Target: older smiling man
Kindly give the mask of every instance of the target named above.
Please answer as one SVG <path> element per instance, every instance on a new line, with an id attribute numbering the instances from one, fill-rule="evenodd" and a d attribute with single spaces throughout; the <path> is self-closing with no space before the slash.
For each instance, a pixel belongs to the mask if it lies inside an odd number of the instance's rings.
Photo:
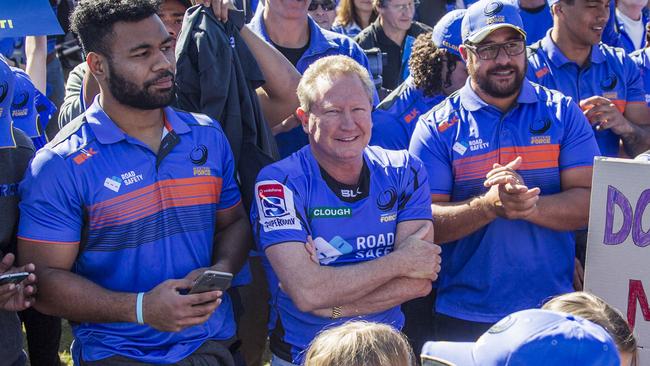
<path id="1" fill-rule="evenodd" d="M 373 86 L 364 68 L 347 56 L 332 56 L 317 61 L 304 74 L 297 90 L 301 106 L 296 112 L 311 143 L 291 156 L 266 168 L 260 173 L 256 187 L 257 203 L 252 210 L 251 219 L 258 244 L 268 260 L 267 269 L 275 312 L 271 324 L 271 349 L 274 354 L 273 365 L 300 364 L 305 350 L 315 335 L 323 329 L 355 318 L 384 323 L 401 328 L 404 320 L 399 305 L 411 299 L 427 295 L 431 289 L 431 281 L 436 279 L 440 261 L 440 248 L 432 243 L 431 219 L 426 175 L 421 162 L 404 151 L 392 151 L 367 146 L 370 136 Z M 315 251 L 312 260 L 303 247 L 308 238 Z"/>

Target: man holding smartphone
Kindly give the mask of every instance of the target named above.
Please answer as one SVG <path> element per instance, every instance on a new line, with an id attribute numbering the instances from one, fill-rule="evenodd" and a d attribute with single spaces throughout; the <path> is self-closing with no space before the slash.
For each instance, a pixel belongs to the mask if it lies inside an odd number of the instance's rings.
<path id="1" fill-rule="evenodd" d="M 22 349 L 22 336 L 20 324 L 16 311 L 21 311 L 31 306 L 34 302 L 31 297 L 35 291 L 35 275 L 31 274 L 20 282 L 13 280 L 2 281 L 3 275 L 26 271 L 31 272 L 35 270 L 33 263 L 20 268 L 13 267 L 15 256 L 7 253 L 15 250 L 15 235 L 18 218 L 18 184 L 22 178 L 29 161 L 34 153 L 34 147 L 28 136 L 18 129 L 12 126 L 10 110 L 13 96 L 14 82 L 14 74 L 4 60 L 0 56 L 0 84 L 5 93 L 0 93 L 0 171 L 4 172 L 0 176 L 0 227 L 0 360 L 5 364 L 12 366 L 23 366 L 26 362 L 26 357 Z"/>
<path id="2" fill-rule="evenodd" d="M 157 14 L 157 2 L 152 0 L 87 0 L 79 3 L 71 17 L 72 28 L 81 40 L 89 70 L 98 81 L 101 92 L 84 114 L 67 125 L 52 142 L 37 153 L 20 188 L 22 198 L 18 245 L 21 261 L 35 261 L 40 279 L 37 310 L 72 320 L 75 339 L 72 354 L 76 364 L 95 365 L 170 363 L 235 365 L 229 349 L 234 340 L 235 328 L 230 297 L 220 291 L 181 295 L 192 287 L 195 279 L 208 269 L 237 274 L 243 263 L 251 237 L 234 175 L 232 153 L 219 124 L 204 115 L 181 112 L 168 107 L 173 99 L 175 62 L 171 38 Z"/>

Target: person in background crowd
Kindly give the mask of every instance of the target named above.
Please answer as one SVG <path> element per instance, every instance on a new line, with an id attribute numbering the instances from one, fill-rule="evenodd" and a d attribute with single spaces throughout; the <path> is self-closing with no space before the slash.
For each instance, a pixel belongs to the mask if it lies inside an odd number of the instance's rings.
<path id="1" fill-rule="evenodd" d="M 416 37 L 423 33 L 431 31 L 431 27 L 413 20 L 415 9 L 415 0 L 374 0 L 373 4 L 379 15 L 373 23 L 356 36 L 355 40 L 361 48 L 368 50 L 376 47 L 386 54 L 388 60 L 382 70 L 383 88 L 393 90 L 409 76 L 408 63 L 411 52 L 412 45 Z"/>
<path id="2" fill-rule="evenodd" d="M 636 366 L 638 357 L 637 342 L 635 337 L 627 322 L 619 311 L 612 307 L 603 300 L 597 296 L 587 292 L 574 292 L 558 296 L 545 303 L 542 309 L 563 312 L 581 317 L 603 327 L 610 335 L 616 344 L 621 361 L 621 366 Z"/>
<path id="3" fill-rule="evenodd" d="M 625 153 L 631 157 L 650 148 L 650 115 L 645 101 L 642 81 L 639 71 L 633 61 L 621 50 L 600 43 L 602 33 L 609 16 L 609 2 L 604 0 L 550 0 L 554 22 L 553 27 L 540 42 L 532 46 L 532 51 L 528 57 L 529 63 L 527 77 L 532 81 L 549 88 L 557 90 L 579 103 L 595 132 L 601 155 L 613 157 L 619 156 L 619 146 L 621 141 Z"/>
<path id="4" fill-rule="evenodd" d="M 600 326 L 575 315 L 547 310 L 532 309 L 517 312 L 504 318 L 482 335 L 476 342 L 466 343 L 440 342 L 428 342 L 422 352 L 422 366 L 439 365 L 451 365 L 476 366 L 485 365 L 500 366 L 515 365 L 538 366 L 574 365 L 591 366 L 619 366 L 620 362 L 614 342 L 608 333 Z"/>
<path id="5" fill-rule="evenodd" d="M 304 366 L 415 366 L 415 358 L 413 351 L 404 335 L 392 327 L 384 324 L 366 322 L 362 321 L 351 321 L 340 326 L 328 329 L 322 332 L 313 340 L 308 349 L 305 358 Z"/>
<path id="6" fill-rule="evenodd" d="M 365 69 L 356 62 L 345 56 L 331 56 L 317 61 L 305 72 L 297 90 L 301 106 L 297 112 L 311 143 L 291 156 L 264 168 L 258 177 L 256 188 L 256 202 L 251 211 L 251 221 L 259 248 L 265 252 L 267 276 L 276 312 L 271 321 L 270 347 L 274 356 L 271 364 L 283 366 L 303 363 L 304 352 L 317 333 L 327 327 L 341 324 L 353 318 L 388 324 L 399 329 L 404 321 L 399 305 L 411 299 L 428 295 L 439 268 L 439 247 L 432 243 L 430 199 L 426 190 L 427 180 L 421 162 L 404 151 L 392 151 L 367 145 L 370 137 L 373 85 Z"/>
<path id="7" fill-rule="evenodd" d="M 90 71 L 99 83 L 101 92 L 85 113 L 69 124 L 32 161 L 19 190 L 21 196 L 18 253 L 21 262 L 34 261 L 39 275 L 38 310 L 74 321 L 74 342 L 72 352 L 76 364 L 88 363 L 95 365 L 170 363 L 234 365 L 230 350 L 235 336 L 235 327 L 229 295 L 216 290 L 184 295 L 180 291 L 189 290 L 197 278 L 208 269 L 237 273 L 245 260 L 248 244 L 252 239 L 235 180 L 231 150 L 218 123 L 202 115 L 185 113 L 166 107 L 173 101 L 175 64 L 171 37 L 156 14 L 158 3 L 151 0 L 85 0 L 78 4 L 71 18 L 73 29 L 80 39 Z"/>
<path id="8" fill-rule="evenodd" d="M 332 30 L 332 26 L 336 17 L 336 9 L 337 5 L 335 0 L 312 0 L 308 8 L 308 13 L 321 28 L 327 30 Z"/>
<path id="9" fill-rule="evenodd" d="M 435 312 L 435 340 L 474 341 L 498 320 L 515 311 L 536 307 L 547 297 L 572 291 L 575 245 L 572 230 L 587 226 L 593 159 L 599 153 L 593 132 L 578 106 L 560 93 L 532 83 L 525 78 L 526 62 L 525 34 L 518 7 L 509 1 L 481 0 L 467 10 L 462 23 L 463 44 L 459 48 L 470 75 L 465 86 L 421 118 L 412 136 L 409 151 L 422 160 L 433 179 L 429 179 L 436 243 L 442 243 L 443 261 L 438 287 Z"/>
<path id="10" fill-rule="evenodd" d="M 460 33 L 462 18 L 466 10 L 453 10 L 444 16 L 436 25 L 432 33 L 424 33 L 417 37 L 409 60 L 410 76 L 396 89 L 380 103 L 373 113 L 373 128 L 370 145 L 377 145 L 389 149 L 408 149 L 410 139 L 419 116 L 432 108 L 452 93 L 463 86 L 467 78 L 467 71 L 463 60 L 458 50 L 458 46 L 462 43 Z"/>
<path id="11" fill-rule="evenodd" d="M 465 9 L 449 11 L 435 26 L 433 32 L 420 35 L 415 41 L 409 62 L 412 75 L 387 97 L 372 113 L 373 125 L 370 144 L 393 150 L 408 149 L 411 136 L 420 115 L 428 111 L 453 92 L 463 86 L 467 78 L 467 70 L 458 50 L 462 41 L 460 35 L 461 24 Z M 414 350 L 420 350 L 425 341 L 433 338 L 433 310 L 435 302 L 435 288 L 429 296 L 407 302 L 402 307 L 405 317 L 405 324 L 402 330 L 408 337 Z"/>
<path id="12" fill-rule="evenodd" d="M 616 28 L 620 36 L 620 45 L 628 54 L 640 49 L 645 48 L 646 44 L 646 26 L 648 23 L 648 10 L 646 7 L 649 0 L 617 0 L 616 5 L 615 19 L 616 21 Z"/>
<path id="13" fill-rule="evenodd" d="M 417 0 L 416 3 L 416 9 L 414 19 L 433 28 L 443 16 L 448 12 L 447 7 L 447 1 L 431 0 Z"/>
<path id="14" fill-rule="evenodd" d="M 34 264 L 30 263 L 20 267 L 14 267 L 16 239 L 15 235 L 19 216 L 18 201 L 19 203 L 18 186 L 35 151 L 30 139 L 20 130 L 12 126 L 12 121 L 10 111 L 12 102 L 15 80 L 12 70 L 2 57 L 0 57 L 0 83 L 3 87 L 4 92 L 0 94 L 0 172 L 0 213 L 0 275 L 26 271 L 31 273 L 28 277 L 18 284 L 12 283 L 0 283 L 0 358 L 3 364 L 11 366 L 22 366 L 26 364 L 27 358 L 22 349 L 23 343 L 23 336 L 20 321 L 16 313 L 33 306 L 36 280 Z"/>
<path id="15" fill-rule="evenodd" d="M 14 126 L 25 132 L 32 141 L 36 150 L 42 148 L 49 141 L 45 132 L 47 124 L 52 116 L 56 111 L 54 104 L 35 87 L 30 78 L 25 72 L 17 68 L 12 68 L 15 78 L 15 88 L 11 111 Z"/>
<path id="16" fill-rule="evenodd" d="M 332 27 L 332 31 L 346 35 L 350 37 L 354 37 L 373 22 L 374 22 L 378 14 L 373 5 L 372 0 L 340 0 L 335 21 Z"/>
<path id="17" fill-rule="evenodd" d="M 547 0 L 519 0 L 518 3 L 520 12 L 526 33 L 527 45 L 531 45 L 544 37 L 549 29 L 553 27 L 553 18 Z"/>
<path id="18" fill-rule="evenodd" d="M 303 73 L 309 65 L 321 58 L 332 55 L 342 55 L 349 56 L 367 69 L 370 76 L 368 59 L 361 48 L 349 37 L 320 28 L 316 22 L 308 15 L 309 2 L 305 1 L 285 0 L 268 0 L 262 12 L 256 14 L 250 24 L 251 30 L 263 39 L 270 43 L 295 66 L 299 73 Z M 303 131 L 297 118 L 292 115 L 278 128 L 274 131 L 281 158 L 285 157 L 297 151 L 308 143 L 307 135 Z"/>

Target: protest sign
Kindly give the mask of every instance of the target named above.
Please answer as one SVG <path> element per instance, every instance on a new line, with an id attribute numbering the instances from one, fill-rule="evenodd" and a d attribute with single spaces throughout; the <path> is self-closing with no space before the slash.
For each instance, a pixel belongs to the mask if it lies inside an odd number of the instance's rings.
<path id="1" fill-rule="evenodd" d="M 633 328 L 639 343 L 640 365 L 650 365 L 650 308 L 648 302 L 650 291 L 650 207 L 650 163 L 630 160 L 598 157 L 595 162 L 591 196 L 590 214 L 585 275 L 585 289 L 603 298 L 606 302 L 620 310 Z"/>

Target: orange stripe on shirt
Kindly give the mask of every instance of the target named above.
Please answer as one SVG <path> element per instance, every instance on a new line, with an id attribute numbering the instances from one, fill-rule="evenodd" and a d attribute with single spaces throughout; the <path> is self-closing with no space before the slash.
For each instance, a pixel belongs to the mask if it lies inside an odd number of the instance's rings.
<path id="1" fill-rule="evenodd" d="M 56 241 L 42 240 L 35 239 L 23 237 L 24 236 L 17 236 L 17 238 L 21 240 L 28 241 L 45 244 L 66 245 L 77 245 L 80 243 L 79 241 L 71 242 Z"/>
<path id="2" fill-rule="evenodd" d="M 503 148 L 477 156 L 459 159 L 453 162 L 453 166 L 455 178 L 458 181 L 478 179 L 484 179 L 486 174 L 491 171 L 494 163 L 498 163 L 504 165 L 513 160 L 518 156 L 522 156 L 522 163 L 518 170 L 528 170 L 554 168 L 558 168 L 559 152 L 559 144 L 550 145 L 531 146 L 509 147 Z"/>
<path id="3" fill-rule="evenodd" d="M 89 207 L 89 219 L 91 228 L 96 229 L 107 226 L 132 222 L 172 207 L 184 207 L 197 205 L 218 203 L 221 191 L 222 178 L 210 177 L 210 183 L 171 185 L 169 181 L 158 182 L 152 185 L 154 189 L 142 188 L 142 190 L 150 191 L 132 201 L 120 202 L 105 207 L 100 203 Z M 205 178 L 200 180 L 205 182 Z"/>

